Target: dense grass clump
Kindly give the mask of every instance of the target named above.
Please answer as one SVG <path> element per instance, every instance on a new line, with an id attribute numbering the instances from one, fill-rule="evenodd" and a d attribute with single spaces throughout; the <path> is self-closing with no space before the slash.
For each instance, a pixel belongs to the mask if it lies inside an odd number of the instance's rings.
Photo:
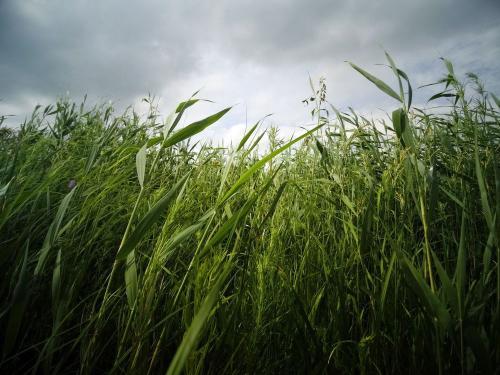
<path id="1" fill-rule="evenodd" d="M 370 121 L 354 113 L 342 113 L 327 105 L 324 82 L 309 100 L 317 124 L 295 140 L 281 140 L 276 129 L 259 131 L 259 123 L 242 136 L 241 144 L 231 148 L 191 145 L 189 138 L 219 120 L 228 109 L 181 128 L 180 119 L 198 99 L 191 98 L 178 106 L 161 124 L 154 107 L 146 120 L 129 111 L 114 117 L 112 108 L 103 106 L 88 110 L 63 101 L 34 113 L 19 129 L 0 128 L 0 308 L 2 373 L 81 373 L 186 374 L 271 373 L 494 373 L 500 364 L 500 275 L 499 268 L 500 198 L 500 124 L 497 98 L 485 92 L 473 74 L 464 85 L 458 81 L 449 61 L 445 77 L 438 82 L 445 89 L 433 97 L 451 100 L 444 114 L 428 113 L 412 107 L 412 90 L 407 76 L 386 56 L 400 86 L 397 91 L 357 66 L 352 66 L 400 104 L 390 123 Z M 269 140 L 269 149 L 256 151 L 264 136 Z"/>

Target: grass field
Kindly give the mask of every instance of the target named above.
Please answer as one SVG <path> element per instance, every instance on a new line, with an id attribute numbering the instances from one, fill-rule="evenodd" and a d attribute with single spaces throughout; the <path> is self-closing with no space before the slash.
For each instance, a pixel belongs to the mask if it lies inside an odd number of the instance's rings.
<path id="1" fill-rule="evenodd" d="M 386 55 L 397 85 L 395 90 L 357 66 L 352 67 L 401 104 L 388 121 L 376 123 L 356 114 L 337 111 L 325 101 L 323 81 L 308 102 L 316 124 L 294 140 L 280 139 L 277 129 L 264 130 L 257 122 L 232 149 L 193 144 L 188 139 L 221 119 L 229 108 L 181 128 L 181 118 L 197 101 L 195 96 L 179 104 L 170 116 L 161 121 L 153 107 L 149 117 L 142 119 L 131 111 L 115 116 L 111 107 L 100 106 L 90 109 L 63 101 L 43 109 L 39 108 L 16 130 L 0 127 L 0 308 L 2 373 L 91 374 L 114 373 L 151 374 L 196 374 L 357 373 L 361 374 L 498 373 L 500 364 L 500 272 L 499 268 L 500 198 L 500 119 L 498 99 L 485 91 L 476 76 L 469 74 L 466 82 L 459 82 L 450 63 L 444 59 L 445 73 L 435 86 L 436 94 L 430 99 L 446 104 L 437 115 L 411 106 L 412 88 L 405 73 Z"/>

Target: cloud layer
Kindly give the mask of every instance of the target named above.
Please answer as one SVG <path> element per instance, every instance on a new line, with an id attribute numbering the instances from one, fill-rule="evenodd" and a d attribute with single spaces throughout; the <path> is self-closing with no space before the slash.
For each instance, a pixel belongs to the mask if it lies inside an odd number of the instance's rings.
<path id="1" fill-rule="evenodd" d="M 10 121 L 19 122 L 36 103 L 46 104 L 67 93 L 77 101 L 87 93 L 91 101 L 114 100 L 120 109 L 137 102 L 149 92 L 161 98 L 160 109 L 166 112 L 197 89 L 202 88 L 201 96 L 217 101 L 220 106 L 238 104 L 220 126 L 220 131 L 215 138 L 234 132 L 224 130 L 275 112 L 272 122 L 291 127 L 301 125 L 308 120 L 308 110 L 300 103 L 310 92 L 307 76 L 327 78 L 329 100 L 341 108 L 352 106 L 369 113 L 382 106 L 388 109 L 395 104 L 353 71 L 344 61 L 353 61 L 389 80 L 390 72 L 374 64 L 384 62 L 383 50 L 387 48 L 416 85 L 429 83 L 442 73 L 439 56 L 448 57 L 454 62 L 459 73 L 471 70 L 482 76 L 488 90 L 500 93 L 500 75 L 500 4 L 494 0 L 395 1 L 391 0 L 366 2 L 321 0 L 312 2 L 280 0 L 268 1 L 125 1 L 4 0 L 0 5 L 0 114 L 19 115 Z M 203 105 L 193 116 L 219 109 Z M 428 97 L 424 90 L 416 99 Z"/>

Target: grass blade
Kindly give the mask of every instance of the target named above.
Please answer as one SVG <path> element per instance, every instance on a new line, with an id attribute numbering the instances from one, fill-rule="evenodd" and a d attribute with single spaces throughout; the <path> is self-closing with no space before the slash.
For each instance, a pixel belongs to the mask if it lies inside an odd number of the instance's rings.
<path id="1" fill-rule="evenodd" d="M 135 259 L 135 251 L 131 250 L 128 254 L 126 259 L 125 282 L 127 299 L 130 309 L 134 308 L 137 296 L 138 290 L 137 275 L 137 271 Z"/>
<path id="2" fill-rule="evenodd" d="M 136 167 L 139 183 L 142 190 L 144 187 L 144 183 L 146 164 L 146 156 L 147 144 L 143 145 L 136 155 Z"/>
<path id="3" fill-rule="evenodd" d="M 401 253 L 400 258 L 402 261 L 405 278 L 419 298 L 421 302 L 427 311 L 432 317 L 437 319 L 441 328 L 445 332 L 450 326 L 451 318 L 446 308 L 429 287 L 420 273 L 413 265 L 407 257 Z"/>
<path id="4" fill-rule="evenodd" d="M 260 121 L 259 121 L 247 132 L 241 140 L 237 148 L 237 151 L 240 151 L 244 146 L 247 141 L 251 136 L 257 128 L 260 123 Z"/>
<path id="5" fill-rule="evenodd" d="M 382 314 L 383 312 L 389 284 L 393 271 L 396 258 L 396 252 L 393 252 L 390 260 L 388 269 L 385 276 L 380 298 L 380 310 Z"/>
<path id="6" fill-rule="evenodd" d="M 399 95 L 389 86 L 384 82 L 356 65 L 350 62 L 348 63 L 357 71 L 367 79 L 377 86 L 379 89 L 388 95 L 401 102 L 403 102 L 402 101 Z"/>
<path id="7" fill-rule="evenodd" d="M 65 196 L 61 202 L 55 217 L 49 228 L 42 247 L 39 254 L 37 265 L 34 272 L 35 276 L 40 274 L 42 271 L 44 266 L 50 250 L 54 244 L 58 237 L 60 232 L 60 228 L 67 209 L 72 198 L 78 187 L 75 187 Z"/>
<path id="8" fill-rule="evenodd" d="M 323 126 L 322 124 L 315 127 L 311 130 L 291 141 L 274 151 L 270 153 L 258 161 L 253 165 L 244 173 L 240 177 L 237 181 L 225 194 L 222 199 L 223 203 L 225 201 L 240 189 L 242 185 L 250 179 L 253 174 L 263 166 L 277 155 L 281 153 L 287 149 L 294 144 L 305 138 L 310 135 Z"/>
<path id="9" fill-rule="evenodd" d="M 177 349 L 173 359 L 170 364 L 166 374 L 169 375 L 178 375 L 182 372 L 189 355 L 195 348 L 199 337 L 207 321 L 212 314 L 218 300 L 220 292 L 233 266 L 232 263 L 227 263 L 221 273 L 216 282 L 205 299 L 199 310 L 194 317 L 188 329 L 185 334 L 181 343 Z"/>
<path id="10" fill-rule="evenodd" d="M 479 157 L 477 137 L 477 128 L 476 130 L 474 149 L 475 171 L 480 192 L 480 196 L 483 212 L 484 217 L 490 230 L 494 232 L 493 223 L 493 219 L 490 206 L 488 201 L 488 197 L 484 179 L 482 169 L 480 164 Z"/>
<path id="11" fill-rule="evenodd" d="M 189 99 L 189 100 L 182 102 L 179 103 L 175 111 L 175 113 L 179 113 L 186 110 L 187 109 L 198 102 L 201 99 Z M 195 95 L 194 93 L 193 96 Z"/>
<path id="12" fill-rule="evenodd" d="M 232 107 L 229 107 L 213 115 L 199 121 L 193 123 L 177 131 L 164 141 L 163 147 L 169 147 L 182 141 L 195 135 L 199 133 L 209 126 L 215 123 L 227 113 Z"/>
<path id="13" fill-rule="evenodd" d="M 174 199 L 178 191 L 186 182 L 190 174 L 187 174 L 174 185 L 145 215 L 141 220 L 133 232 L 125 239 L 116 256 L 117 261 L 125 259 L 128 255 L 137 245 L 147 233 L 154 223 L 159 219 L 173 199 Z"/>

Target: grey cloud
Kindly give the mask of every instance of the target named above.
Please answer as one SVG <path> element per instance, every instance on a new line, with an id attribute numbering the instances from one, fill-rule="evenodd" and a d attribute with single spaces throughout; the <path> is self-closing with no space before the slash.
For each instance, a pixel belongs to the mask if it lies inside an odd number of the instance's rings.
<path id="1" fill-rule="evenodd" d="M 67 90 L 116 97 L 135 95 L 160 90 L 162 83 L 157 76 L 157 72 L 176 74 L 192 69 L 195 59 L 182 37 L 183 29 L 181 25 L 163 30 L 164 26 L 176 20 L 171 16 L 136 7 L 129 10 L 125 7 L 119 7 L 120 2 L 108 3 L 108 7 L 100 5 L 91 6 L 82 1 L 72 2 L 48 2 L 4 3 L 0 15 L 5 20 L 0 27 L 0 45 L 3 51 L 0 66 L 2 80 L 0 96 L 9 97 L 21 91 L 46 92 L 53 94 L 62 94 Z"/>
<path id="2" fill-rule="evenodd" d="M 346 59 L 353 55 L 362 57 L 373 53 L 379 43 L 400 53 L 413 52 L 421 48 L 428 48 L 451 38 L 458 40 L 465 33 L 483 30 L 496 25 L 500 12 L 500 6 L 493 1 L 407 1 L 388 0 L 371 2 L 359 1 L 324 1 L 302 2 L 298 1 L 238 2 L 217 2 L 218 8 L 211 11 L 217 15 L 213 24 L 214 36 L 219 38 L 230 53 L 238 52 L 244 58 L 261 62 L 297 64 L 305 60 L 327 59 L 331 56 L 343 55 Z"/>
<path id="3" fill-rule="evenodd" d="M 376 89 L 370 87 L 344 64 L 344 60 L 351 60 L 371 69 L 374 63 L 383 62 L 382 46 L 390 51 L 407 71 L 421 81 L 440 73 L 437 57 L 444 55 L 453 59 L 459 68 L 475 70 L 487 80 L 490 88 L 499 89 L 500 29 L 496 22 L 500 17 L 500 4 L 493 0 L 395 1 L 290 1 L 286 0 L 252 1 L 246 0 L 234 1 L 139 1 L 29 0 L 23 1 L 5 0 L 0 2 L 0 98 L 12 108 L 26 106 L 30 97 L 34 100 L 43 97 L 50 99 L 69 91 L 76 98 L 86 93 L 96 98 L 109 98 L 127 105 L 150 92 L 160 95 L 168 100 L 179 100 L 201 86 L 210 98 L 228 104 L 241 101 L 259 116 L 275 110 L 284 114 L 280 119 L 286 122 L 295 121 L 304 110 L 300 105 L 300 97 L 307 95 L 307 74 L 328 76 L 332 81 L 334 100 L 343 105 L 373 107 L 387 102 L 373 99 Z M 230 117 L 232 122 L 242 121 L 245 113 L 243 106 Z"/>

